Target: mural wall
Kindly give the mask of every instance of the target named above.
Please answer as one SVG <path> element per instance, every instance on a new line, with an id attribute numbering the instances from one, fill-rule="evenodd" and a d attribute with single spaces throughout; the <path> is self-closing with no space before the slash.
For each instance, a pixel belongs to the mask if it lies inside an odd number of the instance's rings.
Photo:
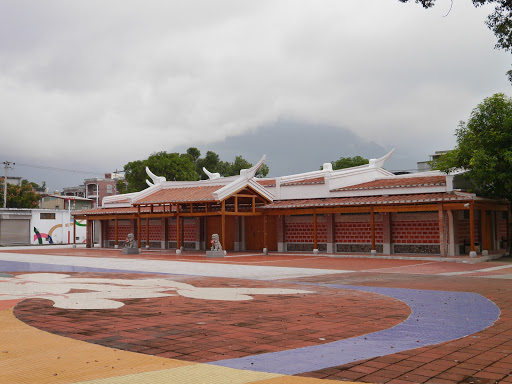
<path id="1" fill-rule="evenodd" d="M 69 211 L 65 210 L 32 210 L 32 217 L 30 226 L 31 230 L 31 244 L 73 244 L 73 221 L 70 217 Z M 86 220 L 76 220 L 76 244 L 85 243 L 86 235 Z"/>

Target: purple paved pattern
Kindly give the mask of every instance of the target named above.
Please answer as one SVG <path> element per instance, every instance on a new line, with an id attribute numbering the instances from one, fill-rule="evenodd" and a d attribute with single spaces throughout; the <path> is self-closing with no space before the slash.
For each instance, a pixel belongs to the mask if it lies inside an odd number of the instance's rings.
<path id="1" fill-rule="evenodd" d="M 493 302 L 476 293 L 452 292 L 356 286 L 320 284 L 325 286 L 376 293 L 404 301 L 411 309 L 411 315 L 403 322 L 391 328 L 381 331 L 335 342 L 285 351 L 263 354 L 241 358 L 217 361 L 210 364 L 233 368 L 290 375 L 313 371 L 377 357 L 457 339 L 480 331 L 492 325 L 500 317 L 500 310 Z"/>

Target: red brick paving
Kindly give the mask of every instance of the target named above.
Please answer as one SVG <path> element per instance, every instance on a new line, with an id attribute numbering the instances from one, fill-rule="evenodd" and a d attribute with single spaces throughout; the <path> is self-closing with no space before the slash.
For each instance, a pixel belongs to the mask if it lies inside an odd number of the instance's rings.
<path id="1" fill-rule="evenodd" d="M 386 328 L 403 320 L 408 315 L 408 307 L 397 301 L 367 294 L 303 285 L 300 289 L 315 289 L 317 294 L 298 298 L 291 294 L 285 297 L 271 296 L 259 297 L 249 302 L 224 302 L 184 299 L 180 297 L 126 300 L 127 305 L 115 311 L 117 315 L 113 316 L 111 310 L 88 311 L 66 310 L 51 307 L 51 302 L 37 299 L 27 300 L 16 306 L 15 313 L 22 320 L 36 327 L 60 334 L 123 349 L 198 362 L 229 358 L 334 340 Z M 272 256 L 253 256 L 222 259 L 214 262 L 340 269 L 363 272 L 300 279 L 305 282 L 453 291 L 476 292 L 493 301 L 501 310 L 500 319 L 492 326 L 480 332 L 458 340 L 299 375 L 336 380 L 355 380 L 368 383 L 408 384 L 415 383 L 512 383 L 512 280 L 463 276 L 438 276 L 439 272 L 469 271 L 507 264 L 498 262 L 466 265 L 415 260 L 347 259 L 286 255 Z M 257 287 L 279 286 L 296 288 L 297 285 L 212 278 L 186 278 L 186 282 L 201 286 L 229 286 L 234 284 Z M 47 253 L 81 256 L 120 257 L 120 250 L 74 250 L 64 249 Z M 153 259 L 181 260 L 185 257 L 155 252 L 141 256 Z M 203 256 L 186 256 L 187 261 L 205 261 Z M 116 277 L 141 278 L 142 275 L 116 275 Z M 80 274 L 80 276 L 109 276 L 104 274 Z M 504 274 L 503 270 L 493 274 Z"/>
<path id="2" fill-rule="evenodd" d="M 452 291 L 478 292 L 498 305 L 501 311 L 500 319 L 492 326 L 478 333 L 453 341 L 394 354 L 318 371 L 301 374 L 303 376 L 336 380 L 355 380 L 368 383 L 386 383 L 390 384 L 411 383 L 477 383 L 488 384 L 512 382 L 512 280 L 476 279 L 471 277 L 435 276 L 423 277 L 419 275 L 381 275 L 377 278 L 371 274 L 352 274 L 340 280 L 337 276 L 325 276 L 313 278 L 302 278 L 303 281 L 321 281 L 326 283 L 368 285 L 373 286 Z M 367 280 L 372 275 L 372 281 Z"/>
<path id="3" fill-rule="evenodd" d="M 255 295 L 252 301 L 217 301 L 193 299 L 177 296 L 163 298 L 122 300 L 126 305 L 116 310 L 68 310 L 53 307 L 51 301 L 40 299 L 25 300 L 15 307 L 15 316 L 26 323 L 43 330 L 66 336 L 115 348 L 165 357 L 173 357 L 187 361 L 204 362 L 296 348 L 330 342 L 388 328 L 405 320 L 410 314 L 410 308 L 400 301 L 370 293 L 329 288 L 301 286 L 301 289 L 310 290 L 317 293 L 288 295 Z M 230 280 L 215 278 L 179 278 L 184 282 L 197 286 L 226 287 L 238 286 L 263 288 L 269 287 L 297 288 L 297 285 L 262 282 Z M 91 274 L 81 273 L 81 277 L 141 278 L 141 275 L 109 274 Z"/>

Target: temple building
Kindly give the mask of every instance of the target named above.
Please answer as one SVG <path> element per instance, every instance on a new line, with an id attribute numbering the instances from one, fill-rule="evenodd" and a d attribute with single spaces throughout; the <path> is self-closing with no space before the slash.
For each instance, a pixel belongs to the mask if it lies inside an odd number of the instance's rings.
<path id="1" fill-rule="evenodd" d="M 255 173 L 264 162 L 265 156 L 252 169 L 242 170 L 239 176 L 225 177 L 207 172 L 210 180 L 194 181 L 168 181 L 147 171 L 152 180 L 146 190 L 135 193 L 105 197 L 101 208 L 74 212 L 75 219 L 87 219 L 87 246 L 93 246 L 93 226 L 99 226 L 99 242 L 102 247 L 122 247 L 129 232 L 134 234 L 140 248 L 187 250 L 209 250 L 212 233 L 218 234 L 224 250 L 231 251 L 335 253 L 394 254 L 425 254 L 442 256 L 472 255 L 504 252 L 510 242 L 510 202 L 487 199 L 457 188 L 459 174 L 445 174 L 437 170 L 396 176 L 382 167 L 393 151 L 380 158 L 370 160 L 369 164 L 333 171 L 330 163 L 325 163 L 322 170 L 273 178 L 256 178 Z"/>

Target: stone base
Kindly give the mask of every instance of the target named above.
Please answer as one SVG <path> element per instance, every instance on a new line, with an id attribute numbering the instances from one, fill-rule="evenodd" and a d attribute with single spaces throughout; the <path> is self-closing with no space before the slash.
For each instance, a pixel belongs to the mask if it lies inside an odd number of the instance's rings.
<path id="1" fill-rule="evenodd" d="M 206 257 L 224 257 L 225 255 L 225 251 L 221 250 L 222 251 L 213 251 L 209 250 L 211 251 L 206 251 Z"/>
<path id="2" fill-rule="evenodd" d="M 129 255 L 134 254 L 138 254 L 140 253 L 138 248 L 123 248 L 122 253 L 122 254 Z"/>

